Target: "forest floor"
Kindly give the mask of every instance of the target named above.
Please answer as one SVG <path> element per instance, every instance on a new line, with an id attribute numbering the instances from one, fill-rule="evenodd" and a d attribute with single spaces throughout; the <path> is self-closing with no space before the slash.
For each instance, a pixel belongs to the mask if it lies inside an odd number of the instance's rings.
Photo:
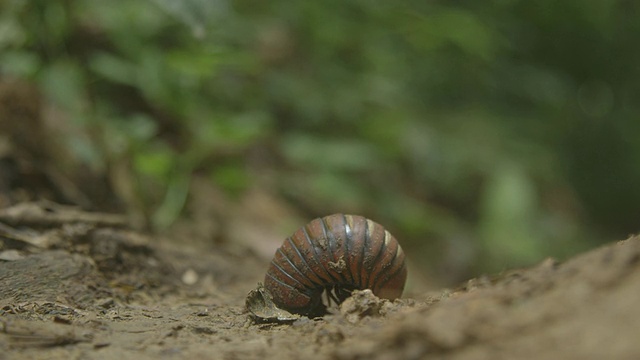
<path id="1" fill-rule="evenodd" d="M 541 359 L 640 359 L 640 237 L 633 237 L 586 252 L 560 263 L 550 258 L 533 267 L 506 271 L 496 276 L 472 279 L 457 288 L 414 294 L 390 303 L 361 293 L 325 317 L 278 323 L 254 322 L 244 307 L 245 297 L 264 276 L 266 262 L 244 247 L 204 246 L 176 240 L 155 238 L 127 229 L 118 216 L 81 211 L 51 203 L 22 203 L 0 210 L 0 359 L 153 359 L 162 358 L 217 359 Z"/>
<path id="2" fill-rule="evenodd" d="M 426 292 L 413 285 L 402 298 L 391 303 L 360 292 L 322 318 L 270 323 L 254 321 L 245 308 L 245 297 L 263 279 L 273 247 L 283 239 L 265 230 L 276 220 L 295 214 L 258 192 L 249 195 L 246 202 L 229 202 L 201 181 L 192 183 L 194 210 L 189 223 L 162 237 L 132 230 L 127 225 L 131 217 L 94 212 L 50 202 L 29 202 L 34 199 L 49 199 L 93 209 L 116 209 L 123 198 L 110 191 L 120 183 L 118 194 L 130 194 L 131 177 L 116 171 L 116 175 L 92 174 L 88 167 L 74 165 L 53 129 L 68 133 L 70 128 L 54 121 L 57 113 L 42 104 L 32 85 L 0 80 L 0 359 L 237 359 L 640 359 L 640 237 L 636 236 L 583 253 L 562 262 L 547 258 L 536 266 L 468 280 L 456 288 Z M 409 279 L 420 284 L 420 273 L 409 271 Z M 124 204 L 137 203 L 126 198 Z"/>

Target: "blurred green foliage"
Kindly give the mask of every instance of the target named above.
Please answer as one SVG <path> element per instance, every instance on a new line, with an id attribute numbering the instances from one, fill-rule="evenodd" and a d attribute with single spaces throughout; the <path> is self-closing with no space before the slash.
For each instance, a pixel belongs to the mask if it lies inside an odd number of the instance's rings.
<path id="1" fill-rule="evenodd" d="M 98 168 L 125 162 L 138 183 L 136 187 L 155 227 L 166 227 L 179 215 L 189 192 L 189 179 L 195 172 L 204 173 L 233 197 L 258 184 L 267 185 L 311 215 L 356 211 L 382 222 L 400 237 L 418 265 L 435 264 L 442 272 L 454 276 L 477 270 L 490 271 L 534 262 L 545 256 L 564 256 L 601 240 L 619 239 L 639 229 L 640 201 L 640 86 L 640 3 L 626 0 L 588 1 L 578 0 L 552 1 L 496 0 L 482 3 L 473 1 L 380 1 L 270 2 L 186 0 L 111 1 L 91 0 L 5 0 L 0 7 L 0 74 L 30 79 L 79 127 L 85 129 L 88 137 L 67 139 L 78 157 Z"/>

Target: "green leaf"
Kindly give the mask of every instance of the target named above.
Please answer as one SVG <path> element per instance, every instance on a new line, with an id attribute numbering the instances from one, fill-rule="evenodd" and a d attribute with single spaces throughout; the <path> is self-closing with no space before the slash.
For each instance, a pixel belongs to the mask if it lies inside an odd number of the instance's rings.
<path id="1" fill-rule="evenodd" d="M 98 74 L 102 76 L 106 79 L 120 84 L 131 85 L 137 84 L 136 68 L 134 64 L 122 58 L 107 52 L 96 52 L 91 58 L 89 62 L 89 67 Z"/>

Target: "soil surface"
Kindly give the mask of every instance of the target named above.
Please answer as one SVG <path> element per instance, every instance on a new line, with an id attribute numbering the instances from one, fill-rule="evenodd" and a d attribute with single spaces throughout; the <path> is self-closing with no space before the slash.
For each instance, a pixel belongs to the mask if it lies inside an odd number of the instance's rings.
<path id="1" fill-rule="evenodd" d="M 0 359 L 156 359 L 160 358 L 219 359 L 516 359 L 640 359 L 640 306 L 640 237 L 634 237 L 587 252 L 561 263 L 548 259 L 531 268 L 508 271 L 497 276 L 472 279 L 458 288 L 412 295 L 392 302 L 378 299 L 367 291 L 356 293 L 330 314 L 321 318 L 269 323 L 252 320 L 244 306 L 245 296 L 262 280 L 267 263 L 247 249 L 182 244 L 128 230 L 117 216 L 83 212 L 54 204 L 24 203 L 0 210 Z"/>

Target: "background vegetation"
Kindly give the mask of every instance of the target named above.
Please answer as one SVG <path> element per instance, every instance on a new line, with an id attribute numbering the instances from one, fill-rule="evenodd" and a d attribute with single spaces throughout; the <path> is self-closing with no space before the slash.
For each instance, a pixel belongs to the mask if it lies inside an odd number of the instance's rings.
<path id="1" fill-rule="evenodd" d="M 4 0 L 0 6 L 0 76 L 32 81 L 73 126 L 64 142 L 73 155 L 92 169 L 110 174 L 123 172 L 130 187 L 128 205 L 136 207 L 149 225 L 157 229 L 169 227 L 184 209 L 193 175 L 205 176 L 231 197 L 239 197 L 251 188 L 262 187 L 296 207 L 307 218 L 335 212 L 360 213 L 377 220 L 393 230 L 416 263 L 432 264 L 443 274 L 462 274 L 533 263 L 546 256 L 562 257 L 601 241 L 620 239 L 639 230 L 640 181 L 640 3 L 627 0 L 586 1 L 582 0 L 402 1 L 325 1 L 321 2 L 194 0 L 61 0 Z"/>

